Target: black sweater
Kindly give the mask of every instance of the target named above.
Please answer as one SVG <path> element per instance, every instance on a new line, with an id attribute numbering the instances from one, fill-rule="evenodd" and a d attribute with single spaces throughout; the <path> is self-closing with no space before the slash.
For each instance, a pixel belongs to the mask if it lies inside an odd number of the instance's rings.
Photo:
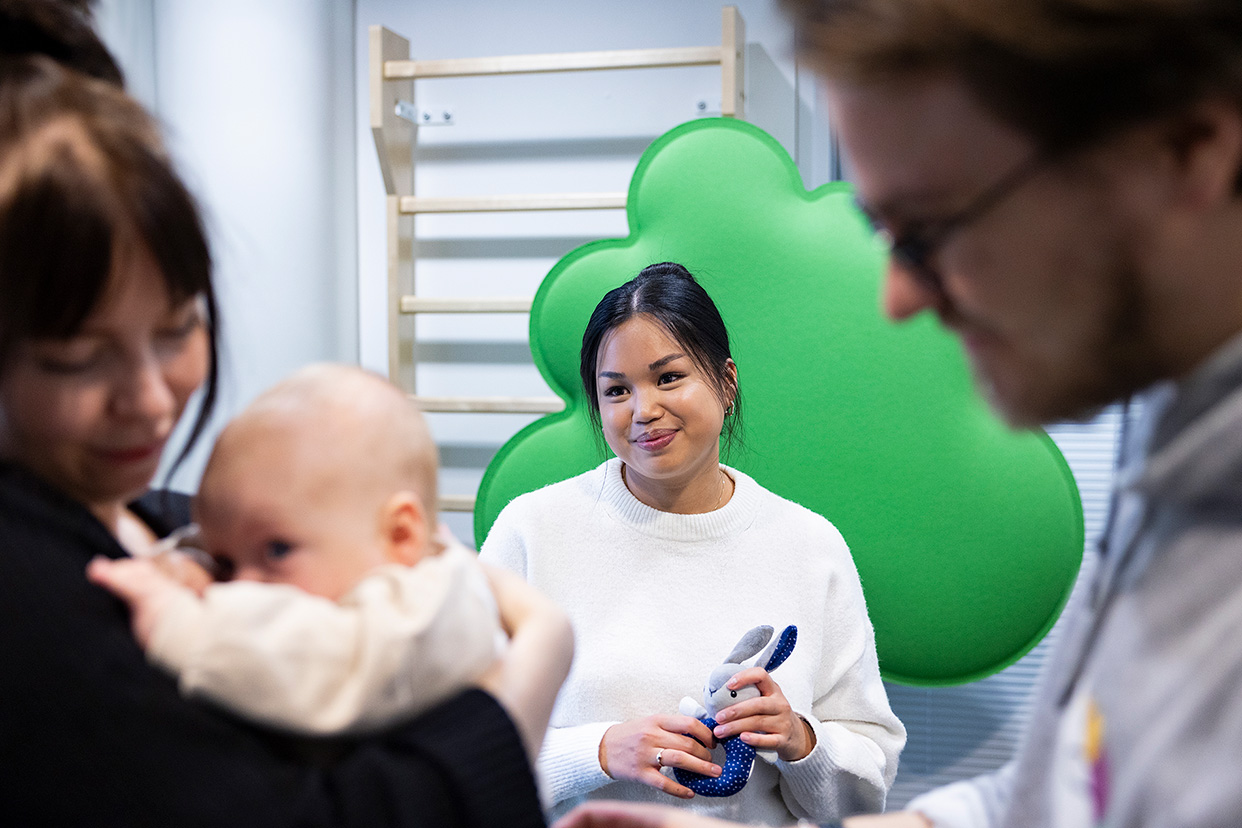
<path id="1" fill-rule="evenodd" d="M 0 462 L 0 778 L 0 825 L 226 826 L 528 826 L 543 825 L 533 779 L 515 728 L 496 702 L 483 691 L 470 690 L 402 726 L 365 739 L 321 745 L 333 759 L 309 762 L 303 745 L 255 728 L 205 704 L 180 698 L 174 680 L 149 665 L 131 635 L 126 607 L 104 590 L 88 583 L 83 572 L 92 556 L 121 557 L 125 552 L 86 509 L 20 468 Z M 133 509 L 161 536 L 187 519 L 186 497 L 155 494 L 136 502 Z"/>

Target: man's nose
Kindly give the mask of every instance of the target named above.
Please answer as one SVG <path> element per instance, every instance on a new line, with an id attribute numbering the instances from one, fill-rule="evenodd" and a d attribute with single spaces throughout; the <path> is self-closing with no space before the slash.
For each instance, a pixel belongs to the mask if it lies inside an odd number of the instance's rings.
<path id="1" fill-rule="evenodd" d="M 908 268 L 890 258 L 884 274 L 881 291 L 881 301 L 884 314 L 893 321 L 903 321 L 926 309 L 933 309 L 939 305 L 940 297 L 934 287 L 919 278 Z"/>

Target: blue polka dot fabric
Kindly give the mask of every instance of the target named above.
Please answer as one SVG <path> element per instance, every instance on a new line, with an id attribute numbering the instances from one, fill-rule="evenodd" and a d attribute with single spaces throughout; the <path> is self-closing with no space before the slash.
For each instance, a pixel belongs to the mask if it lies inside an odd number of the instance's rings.
<path id="1" fill-rule="evenodd" d="M 779 643 L 773 653 L 771 658 L 765 668 L 769 673 L 781 665 L 791 655 L 797 640 L 797 628 L 793 624 L 785 628 L 781 634 Z"/>
<path id="2" fill-rule="evenodd" d="M 714 797 L 730 796 L 740 791 L 748 781 L 756 754 L 756 749 L 735 736 L 720 740 L 726 755 L 721 776 L 715 778 L 674 767 L 674 775 L 677 781 L 701 796 Z M 718 723 L 708 716 L 700 719 L 709 729 L 714 729 Z"/>

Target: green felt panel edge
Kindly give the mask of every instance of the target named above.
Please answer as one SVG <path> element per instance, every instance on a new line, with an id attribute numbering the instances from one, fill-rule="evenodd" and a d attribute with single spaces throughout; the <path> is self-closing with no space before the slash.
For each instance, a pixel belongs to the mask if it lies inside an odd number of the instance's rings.
<path id="1" fill-rule="evenodd" d="M 654 141 L 637 164 L 627 203 L 630 236 L 593 242 L 571 251 L 549 272 L 532 303 L 530 337 L 534 364 L 567 408 L 530 424 L 508 441 L 491 461 L 480 486 L 474 518 L 475 538 L 480 544 L 498 513 L 515 496 L 587 471 L 611 454 L 589 425 L 576 367 L 585 322 L 600 297 L 655 260 L 683 261 L 722 308 L 740 368 L 747 448 L 724 459 L 777 493 L 827 515 L 850 542 L 876 631 L 882 674 L 892 682 L 925 686 L 953 685 L 983 678 L 1017 661 L 1043 638 L 1065 605 L 1081 563 L 1084 538 L 1081 503 L 1072 474 L 1054 442 L 1043 432 L 1013 433 L 1000 424 L 975 393 L 958 343 L 926 317 L 896 327 L 882 321 L 875 302 L 884 258 L 852 203 L 852 188 L 839 181 L 806 192 L 793 161 L 776 140 L 752 125 L 729 119 L 702 119 L 679 126 Z M 790 296 L 748 283 L 764 269 L 807 274 Z M 844 382 L 797 387 L 808 365 Z M 789 340 L 784 354 L 765 358 L 764 351 Z M 789 458 L 818 451 L 825 455 L 806 464 Z M 833 439 L 805 439 L 819 425 Z M 772 325 L 779 324 L 787 337 L 772 337 Z"/>

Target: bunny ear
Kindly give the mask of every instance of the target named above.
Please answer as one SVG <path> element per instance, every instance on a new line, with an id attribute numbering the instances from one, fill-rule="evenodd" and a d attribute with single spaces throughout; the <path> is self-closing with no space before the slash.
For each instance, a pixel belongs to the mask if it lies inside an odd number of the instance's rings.
<path id="1" fill-rule="evenodd" d="M 774 631 L 773 627 L 765 625 L 752 628 L 745 634 L 726 658 L 725 663 L 741 664 L 745 660 L 758 653 L 770 639 Z"/>
<path id="2" fill-rule="evenodd" d="M 778 637 L 772 640 L 765 650 L 761 653 L 757 663 L 762 665 L 769 673 L 784 663 L 793 650 L 797 639 L 797 628 L 793 624 L 786 627 Z"/>

